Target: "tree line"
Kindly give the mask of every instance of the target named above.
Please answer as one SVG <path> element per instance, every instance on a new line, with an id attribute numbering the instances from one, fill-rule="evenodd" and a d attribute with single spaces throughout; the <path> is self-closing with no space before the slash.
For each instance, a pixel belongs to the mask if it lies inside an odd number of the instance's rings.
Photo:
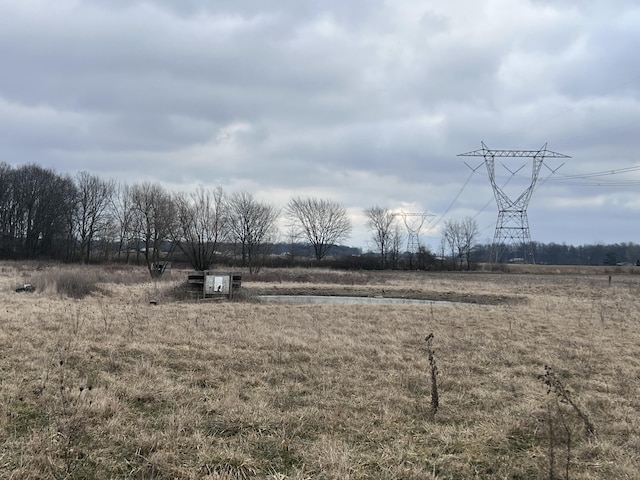
<path id="1" fill-rule="evenodd" d="M 283 208 L 261 201 L 246 191 L 227 193 L 220 187 L 208 189 L 201 186 L 190 192 L 171 192 L 156 182 L 120 183 L 83 171 L 73 176 L 60 174 L 32 163 L 15 167 L 0 161 L 0 259 L 50 259 L 72 262 L 116 261 L 145 263 L 151 275 L 158 273 L 157 267 L 166 259 L 178 254 L 198 270 L 207 270 L 212 264 L 231 258 L 254 274 L 273 256 L 276 246 L 288 245 L 287 254 L 291 261 L 298 252 L 311 252 L 316 262 L 320 262 L 351 236 L 352 224 L 344 206 L 330 199 L 295 197 Z M 372 249 L 361 258 L 344 260 L 340 263 L 358 268 L 472 269 L 477 262 L 489 261 L 490 245 L 478 244 L 478 226 L 473 218 L 444 221 L 439 249 L 435 254 L 421 244 L 413 251 L 408 251 L 406 230 L 399 214 L 385 207 L 375 205 L 364 210 L 367 228 L 371 235 Z M 636 262 L 640 257 L 640 247 L 632 243 L 612 246 L 597 245 L 577 247 L 533 242 L 535 262 L 555 264 L 612 264 Z M 280 232 L 278 227 L 281 217 L 285 220 L 287 232 Z M 506 251 L 505 263 L 519 253 Z"/>
<path id="2" fill-rule="evenodd" d="M 316 261 L 321 261 L 328 253 L 331 247 L 348 238 L 352 227 L 345 208 L 334 200 L 313 198 L 293 198 L 283 210 L 266 202 L 259 201 L 249 192 L 226 193 L 219 187 L 208 189 L 201 187 L 192 192 L 172 193 L 158 183 L 145 182 L 132 184 L 120 183 L 83 171 L 72 177 L 32 164 L 13 167 L 6 163 L 0 163 L 0 257 L 7 259 L 39 259 L 44 258 L 88 263 L 95 260 L 126 261 L 143 259 L 153 276 L 166 257 L 178 250 L 196 270 L 206 270 L 223 255 L 237 255 L 240 264 L 249 268 L 252 273 L 260 269 L 274 244 L 279 240 L 278 221 L 281 215 L 286 215 L 292 236 L 313 246 Z"/>

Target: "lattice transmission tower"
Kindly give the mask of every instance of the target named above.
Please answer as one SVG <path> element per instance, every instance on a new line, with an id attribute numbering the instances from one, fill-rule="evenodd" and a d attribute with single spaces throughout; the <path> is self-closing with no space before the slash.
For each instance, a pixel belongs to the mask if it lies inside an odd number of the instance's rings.
<path id="1" fill-rule="evenodd" d="M 407 232 L 407 252 L 410 254 L 418 253 L 421 245 L 420 242 L 420 232 L 422 231 L 425 221 L 435 215 L 427 212 L 417 213 L 409 213 L 401 212 L 400 215 L 402 216 Z"/>
<path id="2" fill-rule="evenodd" d="M 483 157 L 498 208 L 498 216 L 492 245 L 491 262 L 498 262 L 507 246 L 515 246 L 523 263 L 535 263 L 531 241 L 527 212 L 528 205 L 537 182 L 542 166 L 544 165 L 554 173 L 561 165 L 553 170 L 544 163 L 545 158 L 572 158 L 567 155 L 547 150 L 547 143 L 539 151 L 527 150 L 497 150 L 489 149 L 482 141 L 482 149 L 461 154 L 457 156 L 468 156 Z M 495 169 L 495 157 L 532 158 L 532 168 L 529 186 L 515 199 L 510 198 L 496 182 Z M 513 176 L 525 166 L 526 164 L 515 170 L 505 167 Z"/>

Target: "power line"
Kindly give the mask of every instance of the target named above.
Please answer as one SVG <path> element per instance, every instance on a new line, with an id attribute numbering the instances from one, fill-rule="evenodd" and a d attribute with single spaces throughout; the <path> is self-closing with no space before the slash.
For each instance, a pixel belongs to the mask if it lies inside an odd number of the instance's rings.
<path id="1" fill-rule="evenodd" d="M 640 171 L 640 166 L 632 166 L 618 169 L 587 173 L 581 174 L 548 176 L 542 183 L 550 182 L 556 185 L 598 186 L 618 187 L 633 186 L 640 186 L 640 179 L 636 180 L 609 180 L 605 179 L 597 180 L 592 180 L 599 178 L 620 175 Z M 518 180 L 527 180 L 528 177 L 521 175 L 517 175 Z"/>
<path id="2" fill-rule="evenodd" d="M 477 169 L 476 167 L 475 171 L 473 168 L 471 173 L 463 185 L 454 198 L 445 210 L 439 217 L 437 221 L 433 224 L 432 228 L 435 228 L 440 222 L 448 213 L 460 196 L 470 181 L 472 177 Z"/>
<path id="3" fill-rule="evenodd" d="M 568 179 L 579 178 L 589 178 L 594 177 L 616 175 L 629 172 L 640 171 L 640 164 L 635 166 L 629 167 L 611 170 L 608 170 L 583 174 L 565 175 L 559 175 L 560 178 Z"/>

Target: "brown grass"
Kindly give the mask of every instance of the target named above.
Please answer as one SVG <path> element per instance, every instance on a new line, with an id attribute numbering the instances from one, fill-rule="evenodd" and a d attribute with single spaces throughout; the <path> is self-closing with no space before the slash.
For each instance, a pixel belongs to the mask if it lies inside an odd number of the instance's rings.
<path id="1" fill-rule="evenodd" d="M 0 477 L 19 479 L 54 478 L 153 478 L 388 479 L 549 478 L 549 432 L 571 432 L 570 459 L 555 468 L 560 479 L 567 468 L 571 479 L 636 478 L 640 467 L 640 330 L 638 319 L 640 276 L 615 272 L 609 287 L 608 271 L 447 274 L 414 273 L 340 274 L 341 285 L 357 284 L 376 289 L 405 289 L 525 297 L 526 302 L 510 305 L 334 305 L 297 305 L 175 301 L 169 291 L 176 282 L 148 283 L 143 270 L 128 273 L 140 283 L 99 281 L 100 289 L 79 300 L 42 288 L 33 293 L 15 293 L 15 286 L 38 273 L 37 265 L 0 264 Z M 541 378 L 548 364 L 574 401 L 593 424 L 596 435 L 589 435 L 569 408 L 549 415 L 550 396 Z M 425 335 L 434 333 L 433 349 L 438 362 L 438 412 L 432 415 L 429 359 L 424 350 Z M 321 288 L 335 288 L 322 273 L 311 271 L 282 273 L 277 285 L 297 283 L 296 276 L 306 275 Z M 564 437 L 557 436 L 555 456 L 561 461 Z M 105 270 L 86 266 L 101 278 Z M 245 280 L 248 292 L 258 284 Z"/>

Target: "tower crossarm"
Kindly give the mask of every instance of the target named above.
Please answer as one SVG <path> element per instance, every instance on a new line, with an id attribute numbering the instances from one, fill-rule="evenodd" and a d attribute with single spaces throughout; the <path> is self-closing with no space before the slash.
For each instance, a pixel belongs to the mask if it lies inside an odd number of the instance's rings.
<path id="1" fill-rule="evenodd" d="M 523 150 L 489 149 L 483 141 L 481 149 L 460 154 L 457 156 L 473 156 L 484 157 L 486 166 L 494 193 L 499 209 L 504 209 L 525 210 L 527 207 L 533 192 L 541 168 L 545 158 L 571 158 L 570 156 L 560 153 L 547 150 L 547 144 L 545 143 L 540 150 Z M 496 182 L 495 177 L 495 157 L 529 158 L 533 158 L 531 181 L 530 186 L 515 200 L 511 199 Z"/>
<path id="2" fill-rule="evenodd" d="M 456 156 L 472 156 L 483 157 L 486 155 L 490 155 L 494 157 L 513 157 L 534 158 L 539 156 L 543 153 L 545 158 L 571 158 L 570 156 L 548 150 L 543 152 L 530 150 L 477 150 L 459 154 Z"/>
<path id="3" fill-rule="evenodd" d="M 406 227 L 409 233 L 418 233 L 421 231 L 425 221 L 429 218 L 435 216 L 434 214 L 427 212 L 415 213 L 411 213 L 401 212 L 400 214 L 403 218 Z"/>
<path id="4" fill-rule="evenodd" d="M 549 158 L 572 158 L 568 155 L 551 151 L 546 149 L 546 143 L 541 150 L 520 150 L 498 149 L 490 149 L 483 143 L 483 148 L 481 149 L 459 154 L 456 156 L 469 156 L 484 157 L 488 156 L 495 157 L 509 157 L 532 158 L 544 157 Z"/>

